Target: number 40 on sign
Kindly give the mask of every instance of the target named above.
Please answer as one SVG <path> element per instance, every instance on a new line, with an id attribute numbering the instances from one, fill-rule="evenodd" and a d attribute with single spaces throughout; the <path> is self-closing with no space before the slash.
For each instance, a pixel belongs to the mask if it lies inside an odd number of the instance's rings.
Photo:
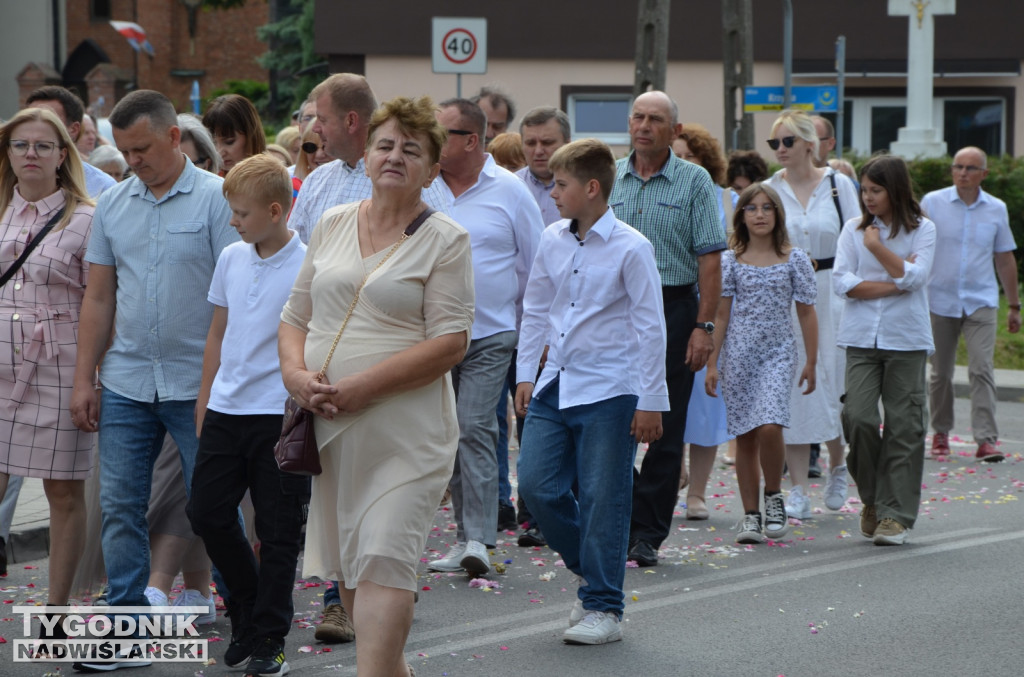
<path id="1" fill-rule="evenodd" d="M 468 18 L 434 17 L 432 21 L 432 64 L 434 73 L 459 73 L 482 74 L 487 72 L 487 20 L 483 18 Z"/>

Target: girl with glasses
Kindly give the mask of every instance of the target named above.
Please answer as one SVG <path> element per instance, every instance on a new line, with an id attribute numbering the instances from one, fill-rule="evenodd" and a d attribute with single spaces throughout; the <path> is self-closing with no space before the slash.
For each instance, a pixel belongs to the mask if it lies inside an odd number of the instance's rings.
<path id="1" fill-rule="evenodd" d="M 0 332 L 5 337 L 0 362 L 0 495 L 5 494 L 10 474 L 41 478 L 50 509 L 50 544 L 48 606 L 67 606 L 75 569 L 84 549 L 86 512 L 83 486 L 92 469 L 93 434 L 79 431 L 71 417 L 70 408 L 77 347 L 78 323 L 89 268 L 84 259 L 95 209 L 87 193 L 80 156 L 63 123 L 50 111 L 32 107 L 18 113 L 0 129 L 0 266 L 2 273 L 13 272 L 0 289 Z M 52 226 L 19 267 L 14 264 L 50 221 Z M 50 637 L 64 637 L 58 624 Z"/>
<path id="2" fill-rule="evenodd" d="M 787 464 L 792 487 L 787 498 L 787 511 L 790 517 L 803 520 L 812 516 L 807 487 L 811 443 L 826 442 L 829 454 L 829 472 L 824 494 L 825 506 L 831 510 L 839 510 L 846 502 L 848 487 L 840 417 L 840 397 L 844 391 L 844 353 L 835 346 L 842 305 L 833 295 L 831 274 L 838 238 L 843 222 L 860 213 L 854 184 L 828 167 L 820 168 L 814 165 L 819 139 L 811 117 L 804 112 L 788 110 L 782 113 L 773 124 L 769 144 L 782 168 L 765 183 L 777 192 L 785 209 L 788 235 L 793 247 L 804 250 L 811 258 L 817 280 L 818 360 L 818 383 L 816 392 L 808 397 L 802 396 L 800 387 L 794 381 L 791 392 L 792 425 L 784 431 Z"/>
<path id="3" fill-rule="evenodd" d="M 728 433 L 737 437 L 735 470 L 744 511 L 736 541 L 742 544 L 754 544 L 783 537 L 789 527 L 780 485 L 784 461 L 783 428 L 790 426 L 790 390 L 795 381 L 805 396 L 815 391 L 817 350 L 816 282 L 808 254 L 789 243 L 782 204 L 777 192 L 761 183 L 754 183 L 741 193 L 733 219 L 734 229 L 729 249 L 722 254 L 722 298 L 715 321 L 714 350 L 708 362 L 705 384 L 706 394 L 716 397 L 720 381 L 727 411 Z M 794 304 L 807 361 L 797 377 L 797 343 L 790 314 Z M 760 487 L 759 460 L 764 479 L 764 515 L 760 510 Z"/>

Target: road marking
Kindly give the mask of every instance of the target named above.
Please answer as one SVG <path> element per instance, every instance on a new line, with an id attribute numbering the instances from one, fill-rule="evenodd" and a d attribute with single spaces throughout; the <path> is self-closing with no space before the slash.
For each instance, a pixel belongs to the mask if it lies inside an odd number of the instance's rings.
<path id="1" fill-rule="evenodd" d="M 763 588 L 767 579 L 788 582 L 871 566 L 883 561 L 889 563 L 960 550 L 1024 539 L 1024 530 L 1006 533 L 994 528 L 975 528 L 946 532 L 914 538 L 910 545 L 896 551 L 892 548 L 871 548 L 871 554 L 851 560 L 851 552 L 835 551 L 790 560 L 784 568 L 776 561 L 726 571 L 720 570 L 690 578 L 643 587 L 643 595 L 663 595 L 656 599 L 628 604 L 626 610 L 628 617 L 684 602 L 734 594 L 748 590 Z M 413 662 L 423 657 L 419 654 L 433 656 L 463 652 L 480 647 L 491 647 L 526 637 L 560 632 L 566 629 L 570 605 L 566 603 L 563 608 L 540 611 L 533 610 L 478 620 L 456 626 L 419 633 L 411 632 L 406 647 L 406 661 Z M 346 648 L 346 654 L 336 648 L 332 653 L 320 655 L 316 665 L 336 663 L 347 658 L 354 662 L 355 648 Z M 354 663 L 348 666 L 336 665 L 338 675 L 355 675 L 356 669 Z M 472 637 L 450 641 L 446 639 L 472 632 Z M 501 627 L 500 631 L 482 635 L 481 631 Z M 538 618 L 549 616 L 557 620 L 538 622 Z"/>

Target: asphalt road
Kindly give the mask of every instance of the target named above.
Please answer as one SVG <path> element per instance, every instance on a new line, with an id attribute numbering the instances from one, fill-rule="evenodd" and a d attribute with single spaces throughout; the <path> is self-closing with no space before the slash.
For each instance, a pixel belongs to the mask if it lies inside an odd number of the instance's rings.
<path id="1" fill-rule="evenodd" d="M 921 515 L 907 546 L 879 548 L 859 535 L 856 500 L 835 514 L 822 508 L 821 485 L 810 491 L 815 514 L 776 545 L 736 546 L 732 529 L 742 513 L 731 469 L 717 467 L 712 479 L 711 519 L 706 523 L 678 520 L 657 567 L 627 569 L 624 641 L 597 647 L 566 646 L 560 640 L 574 596 L 569 575 L 549 549 L 519 549 L 508 535 L 493 552 L 492 562 L 506 563 L 506 573 L 490 576 L 493 586 L 473 587 L 465 576 L 422 573 L 420 597 L 406 655 L 420 677 L 460 676 L 517 677 L 722 675 L 759 677 L 852 676 L 1016 675 L 1024 673 L 1021 563 L 1024 559 L 1024 529 L 1020 499 L 1024 490 L 1024 404 L 1001 402 L 998 414 L 1006 463 L 976 465 L 970 440 L 953 437 L 955 456 L 945 465 L 926 461 Z M 355 645 L 318 646 L 309 621 L 319 618 L 323 586 L 300 579 L 296 583 L 295 623 L 286 650 L 292 673 L 304 675 L 355 675 Z M 0 621 L 0 676 L 72 675 L 69 663 L 12 663 L 12 639 L 21 637 L 21 620 L 8 612 Z M 0 592 L 6 605 L 45 600 L 46 560 L 13 567 Z M 242 674 L 221 664 L 158 664 L 119 673 L 149 676 Z M 453 536 L 447 513 L 440 510 L 424 557 L 446 550 Z M 957 399 L 958 434 L 966 439 L 968 401 Z M 204 636 L 216 641 L 229 635 L 228 620 L 221 618 Z M 227 644 L 213 641 L 210 652 L 218 663 Z"/>

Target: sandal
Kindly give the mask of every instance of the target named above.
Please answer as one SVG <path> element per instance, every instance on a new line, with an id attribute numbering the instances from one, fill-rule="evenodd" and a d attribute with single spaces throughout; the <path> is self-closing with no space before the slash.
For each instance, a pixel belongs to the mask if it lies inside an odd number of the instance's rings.
<path id="1" fill-rule="evenodd" d="M 689 476 L 684 466 L 681 472 L 679 482 L 679 487 L 678 491 L 681 491 L 688 486 L 689 482 Z"/>

